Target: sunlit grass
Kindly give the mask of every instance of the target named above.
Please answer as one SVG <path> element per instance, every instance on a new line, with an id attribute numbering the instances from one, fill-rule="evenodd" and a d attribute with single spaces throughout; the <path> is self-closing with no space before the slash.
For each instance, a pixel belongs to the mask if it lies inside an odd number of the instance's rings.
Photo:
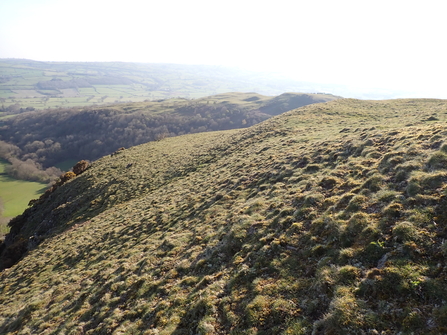
<path id="1" fill-rule="evenodd" d="M 447 323 L 444 315 L 447 298 L 444 264 L 447 249 L 445 241 L 447 167 L 443 166 L 444 140 L 447 135 L 444 112 L 447 106 L 444 101 L 432 100 L 361 101 L 343 100 L 301 108 L 244 130 L 183 136 L 138 146 L 94 162 L 90 169 L 57 189 L 33 208 L 22 234 L 27 238 L 37 231 L 42 241 L 14 266 L 0 274 L 0 323 L 7 334 L 35 331 L 43 333 L 242 334 L 340 334 L 443 333 Z M 42 222 L 56 222 L 47 232 Z M 438 121 L 425 121 L 436 112 Z"/>
<path id="2" fill-rule="evenodd" d="M 44 192 L 47 187 L 47 185 L 43 183 L 24 181 L 15 179 L 10 177 L 5 174 L 4 169 L 8 163 L 4 160 L 0 160 L 0 197 L 2 200 L 4 208 L 2 217 L 13 217 L 22 213 L 28 206 L 29 201 L 40 196 Z"/>

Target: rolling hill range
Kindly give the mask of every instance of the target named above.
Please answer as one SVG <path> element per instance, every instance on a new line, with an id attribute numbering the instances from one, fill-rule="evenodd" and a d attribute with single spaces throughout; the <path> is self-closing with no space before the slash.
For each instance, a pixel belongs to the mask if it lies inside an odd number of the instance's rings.
<path id="1" fill-rule="evenodd" d="M 447 192 L 447 102 L 443 100 L 407 100 L 367 101 L 340 99 L 331 102 L 309 105 L 274 117 L 248 128 L 171 137 L 126 149 L 93 162 L 84 172 L 75 173 L 45 194 L 20 216 L 11 221 L 11 232 L 1 246 L 1 265 L 6 268 L 0 274 L 0 328 L 4 334 L 394 334 L 447 334 L 447 243 Z"/>
<path id="2" fill-rule="evenodd" d="M 86 159 L 93 160 L 113 152 L 121 147 L 129 147 L 170 136 L 192 133 L 248 127 L 276 115 L 295 108 L 314 103 L 330 101 L 339 98 L 333 95 L 321 94 L 285 93 L 275 97 L 266 96 L 255 93 L 244 93 L 232 92 L 192 100 L 182 99 L 171 99 L 136 103 L 116 104 L 105 106 L 92 106 L 80 108 L 64 108 L 22 113 L 13 117 L 0 120 L 0 140 L 16 146 L 3 151 L 14 150 L 13 156 L 24 161 L 30 159 L 41 164 L 46 168 L 65 161 Z M 0 157 L 2 151 L 0 144 Z"/>
<path id="3" fill-rule="evenodd" d="M 0 106 L 7 111 L 19 111 L 27 108 L 36 109 L 68 107 L 76 107 L 95 104 L 99 105 L 120 102 L 141 102 L 147 100 L 177 98 L 196 98 L 228 92 L 256 92 L 267 95 L 278 95 L 284 92 L 309 92 L 309 84 L 296 81 L 274 75 L 218 66 L 196 65 L 132 63 L 118 62 L 44 62 L 22 59 L 0 59 Z"/>

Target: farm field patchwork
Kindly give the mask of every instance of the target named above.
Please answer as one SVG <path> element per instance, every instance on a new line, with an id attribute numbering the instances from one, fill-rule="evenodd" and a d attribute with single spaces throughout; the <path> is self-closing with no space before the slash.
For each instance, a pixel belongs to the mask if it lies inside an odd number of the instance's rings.
<path id="1" fill-rule="evenodd" d="M 170 64 L 116 63 L 111 62 L 85 63 L 39 62 L 28 60 L 22 60 L 2 59 L 0 63 L 0 102 L 3 107 L 15 106 L 19 108 L 32 107 L 38 109 L 66 107 L 72 107 L 119 102 L 139 102 L 147 100 L 164 99 L 176 97 L 191 98 L 198 98 L 215 94 L 234 91 L 239 92 L 255 92 L 267 95 L 276 95 L 285 92 L 302 92 L 303 85 L 299 82 L 289 82 L 285 84 L 277 78 L 239 70 L 212 66 L 185 66 Z"/>

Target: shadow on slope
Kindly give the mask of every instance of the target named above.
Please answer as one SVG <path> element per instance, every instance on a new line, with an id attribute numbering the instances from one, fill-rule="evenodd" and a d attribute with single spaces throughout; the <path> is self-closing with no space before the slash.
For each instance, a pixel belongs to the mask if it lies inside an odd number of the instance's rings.
<path id="1" fill-rule="evenodd" d="M 80 221 L 42 243 L 13 267 L 2 272 L 0 284 L 0 323 L 7 334 L 30 329 L 50 333 L 108 333 L 185 334 L 194 333 L 257 334 L 392 333 L 405 332 L 437 334 L 444 332 L 447 295 L 445 280 L 447 266 L 445 262 L 447 165 L 445 101 L 411 101 L 365 102 L 346 100 L 302 108 L 253 127 L 221 138 L 223 151 L 205 164 L 129 201 L 117 203 L 87 221 Z M 113 173 L 113 161 L 104 158 L 87 173 L 103 173 L 101 180 Z M 153 153 L 154 145 L 150 144 L 128 150 L 142 160 Z M 170 146 L 182 144 L 171 139 Z M 436 113 L 437 120 L 427 120 Z"/>
<path id="2" fill-rule="evenodd" d="M 93 163 L 87 171 L 59 187 L 47 197 L 43 197 L 21 215 L 12 220 L 10 233 L 6 237 L 5 242 L 2 246 L 1 268 L 9 267 L 17 261 L 26 251 L 31 249 L 50 235 L 58 233 L 66 229 L 74 223 L 87 220 L 97 215 L 107 209 L 121 203 L 140 197 L 193 171 L 201 168 L 217 157 L 223 154 L 225 142 L 231 137 L 232 131 L 226 133 L 218 132 L 202 134 L 197 136 L 184 136 L 178 139 L 171 138 L 156 142 L 149 143 L 147 150 L 143 155 L 133 148 L 118 152 Z"/>

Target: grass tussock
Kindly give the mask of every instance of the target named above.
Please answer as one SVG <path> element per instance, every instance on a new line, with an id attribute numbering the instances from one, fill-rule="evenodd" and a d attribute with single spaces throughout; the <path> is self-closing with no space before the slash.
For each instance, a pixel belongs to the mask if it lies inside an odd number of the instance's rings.
<path id="1" fill-rule="evenodd" d="M 300 108 L 247 129 L 169 138 L 125 150 L 94 162 L 86 170 L 64 183 L 14 221 L 2 247 L 1 263 L 6 268 L 0 275 L 0 328 L 6 334 L 30 333 L 55 334 L 272 334 L 443 334 L 447 328 L 446 312 L 447 198 L 444 138 L 447 134 L 444 114 L 447 104 L 440 100 L 361 101 L 347 99 Z M 437 120 L 430 119 L 436 112 Z"/>

